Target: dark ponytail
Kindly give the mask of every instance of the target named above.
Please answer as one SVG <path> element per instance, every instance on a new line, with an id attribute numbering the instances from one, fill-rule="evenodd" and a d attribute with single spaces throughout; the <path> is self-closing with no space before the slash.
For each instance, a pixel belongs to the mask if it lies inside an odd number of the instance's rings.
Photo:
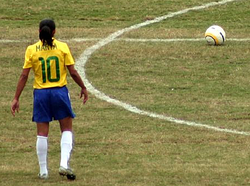
<path id="1" fill-rule="evenodd" d="M 45 19 L 41 21 L 39 27 L 40 30 L 39 37 L 43 44 L 44 45 L 48 45 L 52 47 L 53 45 L 53 38 L 55 30 L 55 24 L 53 20 L 49 19 Z"/>

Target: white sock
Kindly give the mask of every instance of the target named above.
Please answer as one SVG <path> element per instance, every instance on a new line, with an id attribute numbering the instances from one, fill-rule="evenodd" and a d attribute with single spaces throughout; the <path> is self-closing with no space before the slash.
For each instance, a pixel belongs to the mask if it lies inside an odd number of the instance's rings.
<path id="1" fill-rule="evenodd" d="M 47 165 L 47 159 L 48 143 L 48 137 L 41 136 L 37 136 L 37 141 L 36 146 L 37 154 L 40 168 L 40 172 L 41 176 L 43 174 L 48 174 Z"/>
<path id="2" fill-rule="evenodd" d="M 65 131 L 62 133 L 61 142 L 61 157 L 60 166 L 61 166 L 67 169 L 68 167 L 69 169 L 69 162 L 71 153 L 73 146 L 73 135 L 71 131 Z"/>

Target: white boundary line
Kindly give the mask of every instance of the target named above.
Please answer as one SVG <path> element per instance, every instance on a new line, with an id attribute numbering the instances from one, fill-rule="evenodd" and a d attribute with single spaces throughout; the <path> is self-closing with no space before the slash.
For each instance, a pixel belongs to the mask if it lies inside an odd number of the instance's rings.
<path id="1" fill-rule="evenodd" d="M 206 38 L 184 38 L 166 39 L 152 39 L 148 38 L 142 39 L 124 38 L 118 38 L 113 40 L 113 41 L 117 41 L 134 42 L 197 42 L 203 41 L 206 42 L 205 39 Z M 66 39 L 68 40 L 63 39 L 59 39 L 59 40 L 67 42 L 82 42 L 95 41 L 99 41 L 103 39 L 101 38 L 74 38 L 70 39 Z M 31 41 L 25 40 L 14 40 L 4 39 L 0 39 L 0 43 L 16 43 L 25 42 L 29 42 Z M 246 42 L 250 41 L 250 38 L 228 38 L 225 40 L 229 41 L 242 42 Z"/>
<path id="2" fill-rule="evenodd" d="M 130 31 L 155 23 L 157 23 L 166 19 L 171 18 L 178 15 L 184 14 L 190 11 L 199 10 L 218 5 L 221 5 L 236 1 L 238 0 L 223 0 L 221 1 L 208 3 L 200 6 L 196 6 L 192 8 L 188 8 L 183 10 L 168 14 L 164 16 L 158 17 L 153 20 L 149 20 L 142 23 L 131 26 L 120 30 L 115 32 L 107 37 L 99 41 L 94 45 L 86 49 L 82 54 L 76 63 L 76 67 L 80 74 L 83 79 L 88 91 L 95 95 L 98 98 L 123 108 L 131 112 L 147 116 L 164 120 L 178 124 L 186 125 L 191 126 L 205 128 L 221 132 L 231 133 L 236 134 L 245 135 L 249 136 L 250 134 L 249 132 L 239 131 L 231 129 L 224 129 L 204 124 L 182 120 L 171 117 L 169 117 L 151 112 L 145 111 L 138 108 L 129 104 L 112 98 L 108 96 L 104 93 L 95 88 L 89 81 L 86 76 L 85 70 L 85 66 L 88 60 L 92 54 L 102 47 L 112 42 L 117 38 L 123 34 Z"/>
<path id="3" fill-rule="evenodd" d="M 134 42 L 189 42 L 202 41 L 206 42 L 205 37 L 203 38 L 180 38 L 162 39 L 158 38 L 156 39 L 144 38 L 146 39 L 139 38 L 141 39 L 127 38 L 116 38 L 112 41 L 117 41 Z M 75 38 L 68 40 L 63 40 L 69 42 L 71 41 L 76 42 L 96 41 L 99 41 L 103 39 L 101 38 Z M 240 41 L 238 42 L 250 41 L 250 38 L 228 38 L 225 40 L 230 41 Z M 1 39 L 0 41 L 1 43 Z"/>
<path id="4" fill-rule="evenodd" d="M 205 38 L 183 38 L 167 39 L 140 39 L 124 38 L 120 38 L 122 39 L 117 39 L 114 41 L 118 41 L 135 42 L 189 42 L 204 41 L 206 44 L 206 42 Z M 242 39 L 236 38 L 230 38 L 225 40 L 230 41 L 237 41 L 235 42 L 240 41 L 238 42 L 246 41 L 250 41 L 250 38 L 240 38 Z"/>

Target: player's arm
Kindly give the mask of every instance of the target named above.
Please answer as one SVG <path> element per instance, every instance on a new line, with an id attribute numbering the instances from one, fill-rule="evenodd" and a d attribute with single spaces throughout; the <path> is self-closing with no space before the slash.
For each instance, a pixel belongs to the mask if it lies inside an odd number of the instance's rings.
<path id="1" fill-rule="evenodd" d="M 19 112 L 19 98 L 25 86 L 29 75 L 30 69 L 31 68 L 26 68 L 25 70 L 24 68 L 20 76 L 17 86 L 14 98 L 11 105 L 11 111 L 13 116 L 15 116 L 15 111 Z"/>
<path id="2" fill-rule="evenodd" d="M 81 88 L 80 98 L 82 98 L 82 96 L 84 96 L 83 103 L 85 104 L 88 99 L 88 93 L 86 88 L 80 76 L 74 66 L 75 65 L 68 65 L 67 67 L 70 74 L 73 79 Z"/>

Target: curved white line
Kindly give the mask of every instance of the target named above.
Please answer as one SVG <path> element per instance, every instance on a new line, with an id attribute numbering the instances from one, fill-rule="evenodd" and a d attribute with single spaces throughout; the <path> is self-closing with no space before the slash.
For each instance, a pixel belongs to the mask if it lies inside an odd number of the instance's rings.
<path id="1" fill-rule="evenodd" d="M 214 127 L 209 125 L 193 122 L 181 120 L 171 117 L 169 117 L 151 112 L 145 111 L 138 108 L 129 104 L 123 102 L 112 98 L 108 96 L 102 92 L 96 89 L 89 81 L 86 76 L 85 70 L 85 66 L 88 60 L 94 52 L 113 41 L 118 37 L 125 33 L 139 28 L 145 26 L 162 21 L 169 18 L 186 13 L 193 10 L 199 10 L 207 8 L 213 6 L 225 4 L 230 2 L 237 1 L 235 0 L 222 0 L 224 1 L 214 2 L 191 8 L 189 8 L 179 11 L 163 16 L 138 24 L 125 28 L 116 32 L 101 40 L 91 47 L 87 48 L 82 54 L 76 63 L 76 67 L 78 71 L 83 79 L 88 91 L 95 95 L 98 98 L 123 108 L 131 112 L 155 118 L 161 119 L 179 124 L 185 125 L 205 128 L 210 129 L 217 131 L 245 135 L 250 135 L 249 132 L 240 131 L 229 129 L 223 129 L 218 127 Z"/>

